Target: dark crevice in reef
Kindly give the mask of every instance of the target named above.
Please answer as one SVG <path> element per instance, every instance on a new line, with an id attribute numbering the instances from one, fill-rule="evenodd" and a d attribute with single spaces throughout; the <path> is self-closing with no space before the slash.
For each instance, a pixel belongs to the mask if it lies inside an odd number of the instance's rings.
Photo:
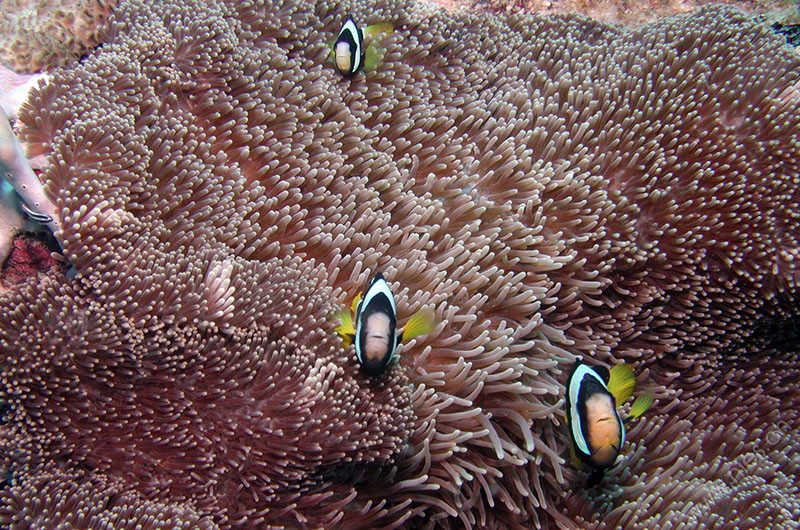
<path id="1" fill-rule="evenodd" d="M 778 321 L 772 321 L 763 326 L 758 332 L 765 342 L 763 349 L 781 354 L 792 354 L 800 351 L 800 307 L 796 307 L 794 316 Z"/>
<path id="2" fill-rule="evenodd" d="M 375 485 L 380 482 L 387 483 L 391 482 L 388 478 L 392 475 L 392 466 L 388 464 L 375 463 L 363 465 L 343 464 L 325 466 L 318 472 L 321 479 L 334 482 L 341 484 L 352 485 L 359 484 L 363 486 Z"/>

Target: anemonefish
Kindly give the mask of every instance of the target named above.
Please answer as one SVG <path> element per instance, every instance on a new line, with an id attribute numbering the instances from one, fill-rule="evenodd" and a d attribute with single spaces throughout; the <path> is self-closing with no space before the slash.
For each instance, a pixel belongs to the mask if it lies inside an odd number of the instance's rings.
<path id="1" fill-rule="evenodd" d="M 368 26 L 362 31 L 350 16 L 348 16 L 337 37 L 331 46 L 331 54 L 335 67 L 339 72 L 347 77 L 352 76 L 361 69 L 373 69 L 380 61 L 380 52 L 372 45 L 364 46 L 364 35 L 372 36 L 385 32 L 389 33 L 393 31 L 392 25 L 388 23 L 377 24 Z"/>
<path id="2" fill-rule="evenodd" d="M 591 367 L 577 360 L 568 379 L 566 392 L 567 420 L 574 455 L 582 462 L 592 469 L 586 486 L 593 487 L 602 480 L 605 470 L 614 464 L 625 441 L 625 422 L 642 415 L 653 403 L 653 396 L 640 396 L 636 400 L 624 422 L 617 410 L 617 406 L 622 404 L 632 396 L 635 386 L 635 378 L 631 366 L 623 363 L 615 366 L 610 373 L 604 366 Z"/>
<path id="3" fill-rule="evenodd" d="M 403 329 L 397 331 L 397 310 L 393 294 L 383 275 L 377 272 L 363 295 L 355 298 L 349 310 L 339 311 L 336 315 L 342 323 L 335 329 L 347 347 L 354 343 L 357 360 L 364 371 L 373 376 L 381 375 L 394 357 L 397 348 L 404 338 L 408 339 L 431 332 L 435 326 L 435 319 L 432 312 L 423 310 L 412 316 Z"/>

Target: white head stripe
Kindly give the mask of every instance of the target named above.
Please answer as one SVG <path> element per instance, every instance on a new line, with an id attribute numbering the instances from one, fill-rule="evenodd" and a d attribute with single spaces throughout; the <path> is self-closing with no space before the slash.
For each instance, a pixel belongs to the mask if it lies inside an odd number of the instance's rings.
<path id="1" fill-rule="evenodd" d="M 356 316 L 355 347 L 358 360 L 363 363 L 364 359 L 360 350 L 359 338 L 361 334 L 363 323 L 362 315 L 363 309 L 367 307 L 375 296 L 382 293 L 387 297 L 390 303 L 394 318 L 396 319 L 396 306 L 393 294 L 387 282 L 380 278 L 379 280 L 371 284 L 364 296 L 360 304 L 359 311 Z"/>
<path id="2" fill-rule="evenodd" d="M 351 72 L 356 72 L 361 66 L 361 53 L 362 43 L 359 32 L 357 27 L 352 19 L 348 19 L 343 26 L 340 35 L 347 32 L 351 35 L 352 39 L 355 43 L 355 50 L 353 50 L 353 56 L 351 60 Z"/>
<path id="3" fill-rule="evenodd" d="M 581 384 L 585 376 L 590 376 L 597 380 L 603 387 L 607 389 L 606 383 L 603 380 L 594 370 L 587 365 L 581 364 L 575 371 L 569 383 L 569 393 L 570 405 L 571 423 L 570 427 L 572 431 L 574 440 L 579 450 L 585 454 L 591 454 L 588 444 L 581 429 L 578 408 L 578 401 Z"/>
<path id="4" fill-rule="evenodd" d="M 385 295 L 390 302 L 393 313 L 396 315 L 396 306 L 393 294 L 387 282 L 383 279 L 379 279 L 370 286 L 363 298 L 361 307 L 367 307 L 375 296 L 381 293 Z"/>

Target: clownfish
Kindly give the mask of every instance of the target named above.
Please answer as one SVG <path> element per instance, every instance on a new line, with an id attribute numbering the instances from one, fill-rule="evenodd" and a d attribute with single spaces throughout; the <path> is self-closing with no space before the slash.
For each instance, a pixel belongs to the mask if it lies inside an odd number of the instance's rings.
<path id="1" fill-rule="evenodd" d="M 364 35 L 373 36 L 385 32 L 390 34 L 393 30 L 393 26 L 387 22 L 368 26 L 362 31 L 349 15 L 331 46 L 331 56 L 337 70 L 346 77 L 351 77 L 361 69 L 370 70 L 379 64 L 381 56 L 377 49 L 372 45 L 364 46 Z"/>
<path id="2" fill-rule="evenodd" d="M 362 297 L 358 295 L 353 301 L 350 309 L 335 313 L 342 323 L 336 329 L 346 347 L 354 343 L 357 360 L 365 372 L 373 376 L 381 375 L 394 357 L 397 348 L 404 338 L 408 339 L 431 332 L 435 326 L 435 319 L 432 312 L 423 310 L 415 313 L 401 330 L 397 330 L 397 309 L 392 291 L 381 273 L 377 272 Z"/>
<path id="3" fill-rule="evenodd" d="M 635 386 L 635 378 L 631 366 L 623 363 L 615 366 L 610 372 L 603 366 L 591 367 L 577 360 L 568 379 L 566 391 L 567 423 L 572 444 L 573 455 L 582 462 L 592 469 L 586 487 L 593 487 L 601 482 L 605 470 L 615 463 L 625 440 L 625 424 L 632 419 L 640 416 L 653 404 L 653 396 L 638 396 L 624 422 L 616 408 L 627 401 L 633 394 Z"/>

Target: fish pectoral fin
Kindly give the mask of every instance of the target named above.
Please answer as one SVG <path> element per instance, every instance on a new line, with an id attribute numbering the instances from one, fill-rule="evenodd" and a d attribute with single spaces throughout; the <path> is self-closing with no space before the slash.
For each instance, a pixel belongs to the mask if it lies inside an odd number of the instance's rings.
<path id="1" fill-rule="evenodd" d="M 654 402 L 654 398 L 652 394 L 644 394 L 646 395 L 639 396 L 634 402 L 625 421 L 636 418 L 640 416 L 650 408 Z"/>
<path id="2" fill-rule="evenodd" d="M 632 367 L 626 363 L 622 363 L 613 367 L 609 374 L 608 389 L 614 397 L 618 406 L 626 402 L 633 394 L 636 382 Z"/>
<path id="3" fill-rule="evenodd" d="M 365 37 L 370 37 L 370 42 L 366 43 L 364 47 L 363 68 L 366 71 L 373 70 L 383 61 L 384 52 L 376 46 L 374 37 L 382 33 L 392 33 L 394 29 L 391 23 L 382 23 L 369 26 L 364 30 Z"/>
<path id="4" fill-rule="evenodd" d="M 332 39 L 327 43 L 327 47 L 329 51 L 327 58 L 327 61 L 331 63 L 336 63 L 335 53 L 335 49 L 336 39 Z"/>
<path id="5" fill-rule="evenodd" d="M 351 312 L 346 310 L 338 310 L 334 316 L 340 320 L 341 324 L 335 328 L 336 333 L 340 335 L 345 346 L 348 347 L 353 344 L 355 336 L 355 329 L 353 323 Z"/>
<path id="6" fill-rule="evenodd" d="M 368 26 L 364 28 L 363 32 L 365 36 L 373 36 L 377 35 L 381 33 L 391 33 L 395 30 L 391 23 L 386 22 L 384 23 L 380 23 Z"/>
<path id="7" fill-rule="evenodd" d="M 358 293 L 351 303 L 351 307 L 350 308 L 353 314 L 356 314 L 358 306 L 361 301 L 363 297 L 363 293 Z"/>
<path id="8" fill-rule="evenodd" d="M 363 67 L 364 71 L 370 71 L 375 69 L 382 61 L 383 57 L 383 53 L 376 48 L 373 44 L 369 44 L 364 52 Z"/>
<path id="9" fill-rule="evenodd" d="M 428 309 L 423 309 L 414 314 L 407 322 L 403 329 L 398 335 L 399 341 L 406 340 L 422 335 L 430 333 L 435 327 L 437 323 L 434 312 Z"/>

